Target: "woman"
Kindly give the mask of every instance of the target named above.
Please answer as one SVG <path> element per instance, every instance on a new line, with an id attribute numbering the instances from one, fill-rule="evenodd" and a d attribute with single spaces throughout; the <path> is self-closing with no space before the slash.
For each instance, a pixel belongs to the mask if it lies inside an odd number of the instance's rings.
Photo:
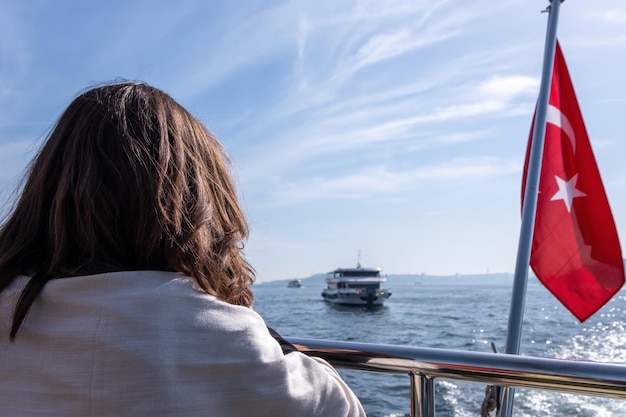
<path id="1" fill-rule="evenodd" d="M 247 223 L 236 198 L 224 149 L 207 129 L 166 93 L 142 83 L 124 82 L 95 87 L 76 98 L 65 111 L 31 165 L 20 197 L 0 231 L 0 415 L 223 416 L 365 416 L 359 401 L 330 365 L 297 352 L 284 353 L 261 319 L 251 308 L 254 273 L 240 251 L 248 234 Z"/>

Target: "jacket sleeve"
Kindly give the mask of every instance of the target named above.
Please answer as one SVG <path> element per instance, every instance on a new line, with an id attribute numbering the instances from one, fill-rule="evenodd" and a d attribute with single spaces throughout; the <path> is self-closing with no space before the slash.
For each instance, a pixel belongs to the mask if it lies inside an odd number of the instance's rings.
<path id="1" fill-rule="evenodd" d="M 272 328 L 268 326 L 267 325 L 268 330 L 273 338 L 278 342 L 284 354 L 286 354 L 298 351 L 298 349 L 291 343 L 286 340 L 277 332 Z"/>

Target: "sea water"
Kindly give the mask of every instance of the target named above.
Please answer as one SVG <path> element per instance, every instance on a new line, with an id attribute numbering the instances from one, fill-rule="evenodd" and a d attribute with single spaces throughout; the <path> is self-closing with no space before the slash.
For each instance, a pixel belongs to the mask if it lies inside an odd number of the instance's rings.
<path id="1" fill-rule="evenodd" d="M 341 307 L 324 302 L 320 294 L 323 286 L 320 282 L 308 283 L 305 279 L 303 288 L 287 288 L 285 282 L 254 285 L 255 302 L 254 309 L 263 316 L 268 325 L 284 336 L 452 349 L 485 352 L 491 352 L 491 342 L 500 351 L 504 350 L 512 286 L 510 280 L 497 284 L 437 285 L 437 281 L 419 284 L 390 278 L 387 284 L 393 294 L 383 307 L 372 309 L 364 307 Z M 618 363 L 626 363 L 626 291 L 622 291 L 582 325 L 544 287 L 531 283 L 527 288 L 521 347 L 521 355 Z M 611 417 L 626 416 L 626 402 L 599 397 L 589 397 L 545 391 L 516 389 L 513 416 L 552 416 Z M 338 370 L 360 399 L 369 417 L 393 417 L 410 416 L 409 376 L 356 371 Z M 437 417 L 452 417 L 479 416 L 485 385 L 437 378 L 435 387 Z"/>

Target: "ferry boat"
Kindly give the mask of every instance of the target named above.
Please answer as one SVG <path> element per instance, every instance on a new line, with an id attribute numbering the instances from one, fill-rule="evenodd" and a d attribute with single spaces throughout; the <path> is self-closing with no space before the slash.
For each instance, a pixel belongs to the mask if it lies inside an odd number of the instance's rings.
<path id="1" fill-rule="evenodd" d="M 386 277 L 381 275 L 381 268 L 364 268 L 359 263 L 356 268 L 338 268 L 328 273 L 326 278 L 327 288 L 323 289 L 321 294 L 325 301 L 336 304 L 347 305 L 383 305 L 386 299 L 390 298 L 391 292 L 387 289 L 380 288 L 381 283 L 386 282 Z"/>
<path id="2" fill-rule="evenodd" d="M 288 281 L 287 286 L 287 287 L 292 288 L 301 288 L 302 286 L 302 281 L 299 279 L 295 279 Z"/>

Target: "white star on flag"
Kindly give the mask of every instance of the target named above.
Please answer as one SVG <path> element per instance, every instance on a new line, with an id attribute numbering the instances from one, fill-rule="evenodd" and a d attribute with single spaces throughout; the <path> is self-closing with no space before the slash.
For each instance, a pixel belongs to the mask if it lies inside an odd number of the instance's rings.
<path id="1" fill-rule="evenodd" d="M 578 174 L 576 174 L 569 180 L 564 180 L 557 176 L 555 176 L 555 179 L 559 188 L 559 190 L 555 193 L 550 201 L 563 200 L 566 206 L 568 213 L 571 212 L 571 208 L 573 199 L 577 197 L 583 197 L 587 196 L 585 193 L 577 189 L 576 190 L 576 185 Z"/>

